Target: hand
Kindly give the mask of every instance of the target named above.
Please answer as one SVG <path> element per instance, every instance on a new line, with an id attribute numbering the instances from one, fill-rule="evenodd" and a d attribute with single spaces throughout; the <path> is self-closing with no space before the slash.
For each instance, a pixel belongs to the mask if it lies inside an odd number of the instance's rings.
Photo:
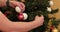
<path id="1" fill-rule="evenodd" d="M 34 21 L 31 21 L 31 22 L 27 24 L 25 23 L 26 26 L 23 27 L 28 28 L 24 30 L 27 31 L 29 31 L 38 27 L 42 26 L 44 22 L 44 18 L 42 14 L 39 18 L 39 16 L 36 16 Z"/>
<path id="2" fill-rule="evenodd" d="M 25 10 L 25 6 L 22 2 L 14 1 L 10 1 L 10 3 L 9 3 L 11 7 L 15 8 L 16 6 L 20 7 L 20 8 L 23 12 Z"/>
<path id="3" fill-rule="evenodd" d="M 39 24 L 37 25 L 41 25 L 39 26 L 43 25 L 44 21 L 44 16 L 42 14 L 40 17 L 38 16 L 37 15 L 34 21 L 37 23 Z"/>

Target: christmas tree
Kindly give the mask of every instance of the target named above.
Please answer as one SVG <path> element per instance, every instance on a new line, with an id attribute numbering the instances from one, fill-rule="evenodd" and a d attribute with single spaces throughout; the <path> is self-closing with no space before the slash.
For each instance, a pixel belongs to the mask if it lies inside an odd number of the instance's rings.
<path id="1" fill-rule="evenodd" d="M 19 19 L 21 20 L 19 20 L 18 15 L 18 13 L 14 10 L 16 9 L 10 7 L 6 8 L 8 7 L 3 8 L 5 7 L 1 8 L 2 12 L 6 15 L 8 19 L 12 20 L 10 21 L 24 21 L 29 22 L 34 20 L 36 15 L 40 16 L 43 15 L 44 17 L 44 24 L 41 26 L 31 30 L 31 31 L 28 32 L 43 32 L 48 31 L 46 32 L 51 32 L 51 26 L 54 27 L 56 27 L 56 23 L 57 25 L 56 21 L 57 22 L 55 18 L 56 17 L 49 18 L 48 14 L 53 14 L 59 11 L 57 10 L 59 9 L 53 9 L 49 7 L 54 4 L 53 3 L 51 0 L 26 0 L 22 1 L 20 0 L 16 0 L 22 2 L 25 4 L 26 8 L 24 12 L 22 12 L 28 15 L 28 17 L 26 16 L 24 16 L 28 18 L 25 20 Z M 60 22 L 59 20 L 58 23 Z M 7 10 L 8 9 L 10 10 Z M 50 24 L 49 25 L 49 23 L 50 23 Z"/>

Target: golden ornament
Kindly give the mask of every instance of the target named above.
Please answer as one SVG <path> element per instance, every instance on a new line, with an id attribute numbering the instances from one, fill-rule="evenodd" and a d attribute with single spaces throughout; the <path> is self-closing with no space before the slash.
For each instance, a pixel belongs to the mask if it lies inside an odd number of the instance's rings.
<path id="1" fill-rule="evenodd" d="M 56 28 L 51 31 L 53 32 L 58 32 L 58 28 L 57 30 Z"/>

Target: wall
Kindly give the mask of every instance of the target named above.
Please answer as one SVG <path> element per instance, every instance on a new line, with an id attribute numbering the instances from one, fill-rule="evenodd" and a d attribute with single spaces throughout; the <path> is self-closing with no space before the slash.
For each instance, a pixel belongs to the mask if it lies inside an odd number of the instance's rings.
<path id="1" fill-rule="evenodd" d="M 55 19 L 60 19 L 60 0 L 52 0 L 54 3 L 54 5 L 50 7 L 54 9 L 59 8 L 59 12 L 53 15 L 57 18 Z M 60 25 L 59 23 L 58 29 L 60 30 Z M 50 14 L 50 16 L 51 16 L 51 15 Z"/>
<path id="2" fill-rule="evenodd" d="M 57 19 L 60 19 L 60 3 L 59 5 L 60 1 L 60 0 L 51 0 L 54 2 L 54 5 L 50 7 L 54 8 L 53 9 L 59 8 L 59 12 L 55 14 L 54 14 Z"/>

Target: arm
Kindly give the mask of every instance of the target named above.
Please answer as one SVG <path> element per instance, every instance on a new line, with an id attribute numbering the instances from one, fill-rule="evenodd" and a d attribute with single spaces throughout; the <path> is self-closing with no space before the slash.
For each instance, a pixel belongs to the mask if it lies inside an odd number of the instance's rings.
<path id="1" fill-rule="evenodd" d="M 13 8 L 17 7 L 15 6 L 21 7 L 19 8 L 23 11 L 25 11 L 25 7 L 24 3 L 17 1 L 13 0 L 15 1 L 12 0 L 9 0 L 9 6 Z M 7 5 L 6 6 L 7 2 L 6 4 L 7 0 L 0 0 L 0 7 L 6 7 Z"/>
<path id="2" fill-rule="evenodd" d="M 37 27 L 42 25 L 43 21 L 43 16 L 40 21 L 39 19 L 37 20 L 36 18 L 35 21 L 27 22 L 12 22 L 9 20 L 0 12 L 0 29 L 5 30 L 3 31 L 9 30 L 7 31 L 12 30 L 21 31 L 19 30 L 23 31 L 21 30 L 26 31 L 28 31 Z M 41 21 L 42 19 L 42 23 Z M 37 16 L 37 18 L 38 18 L 38 17 Z M 38 22 L 38 20 L 39 20 L 39 21 Z"/>
<path id="3" fill-rule="evenodd" d="M 44 20 L 42 15 L 42 17 L 40 17 L 36 16 L 35 20 L 30 22 L 14 22 L 15 27 L 19 27 L 17 28 L 21 27 L 22 29 L 23 30 L 28 31 L 38 27 L 42 25 L 43 25 Z M 20 25 L 22 26 L 19 26 Z"/>

